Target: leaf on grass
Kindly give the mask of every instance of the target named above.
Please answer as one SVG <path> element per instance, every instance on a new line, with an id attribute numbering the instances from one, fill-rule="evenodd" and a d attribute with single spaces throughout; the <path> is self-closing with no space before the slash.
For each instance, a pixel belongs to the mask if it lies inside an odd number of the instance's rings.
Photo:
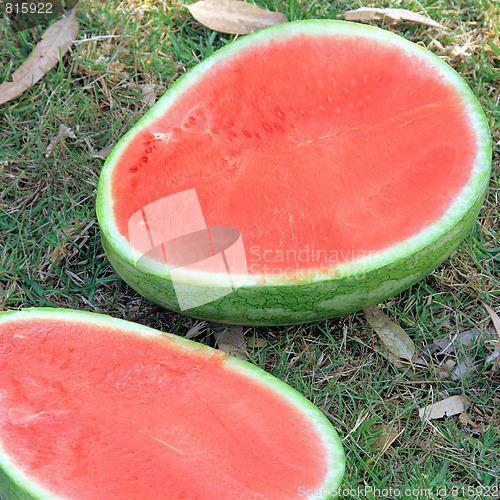
<path id="1" fill-rule="evenodd" d="M 381 453 L 384 453 L 398 437 L 402 434 L 403 430 L 399 432 L 396 426 L 387 424 L 382 424 L 378 429 L 382 432 L 372 448 L 381 450 Z"/>
<path id="2" fill-rule="evenodd" d="M 242 326 L 232 326 L 230 327 L 226 327 L 220 330 L 214 332 L 214 336 L 216 337 L 218 348 L 229 354 L 245 360 L 248 360 L 247 349 L 247 345 Z"/>
<path id="3" fill-rule="evenodd" d="M 46 31 L 28 59 L 12 74 L 12 82 L 6 81 L 0 85 L 0 105 L 13 99 L 19 96 L 31 86 L 45 76 L 45 74 L 57 64 L 62 56 L 67 52 L 78 34 L 78 30 L 79 26 L 78 22 L 74 17 L 74 9 L 71 15 L 60 20 L 51 25 Z"/>
<path id="4" fill-rule="evenodd" d="M 441 418 L 445 416 L 452 416 L 464 412 L 466 408 L 465 402 L 462 396 L 457 395 L 445 399 L 435 403 L 419 409 L 419 417 L 424 420 L 429 420 Z"/>
<path id="5" fill-rule="evenodd" d="M 410 360 L 412 359 L 415 352 L 415 347 L 413 342 L 403 329 L 396 323 L 392 321 L 377 307 L 371 307 L 364 311 L 368 323 L 372 326 L 391 353 L 400 358 Z"/>
<path id="6" fill-rule="evenodd" d="M 485 366 L 492 362 L 493 363 L 492 370 L 494 372 L 500 368 L 500 318 L 498 314 L 488 305 L 483 302 L 484 306 L 491 318 L 498 337 L 494 342 L 495 346 L 493 353 L 488 356 L 485 362 Z"/>
<path id="7" fill-rule="evenodd" d="M 470 419 L 470 418 L 466 412 L 462 412 L 459 416 L 459 418 L 460 422 L 464 425 L 468 425 L 475 429 L 479 428 L 480 426 L 476 423 Z"/>
<path id="8" fill-rule="evenodd" d="M 110 145 L 102 149 L 98 152 L 93 154 L 92 157 L 95 158 L 99 158 L 105 160 L 109 155 L 113 149 L 114 147 L 114 145 Z"/>
<path id="9" fill-rule="evenodd" d="M 386 8 L 382 8 L 363 7 L 345 12 L 344 16 L 347 21 L 359 21 L 363 22 L 378 21 L 386 22 L 390 24 L 396 24 L 403 21 L 407 21 L 432 27 L 443 29 L 445 29 L 445 27 L 427 16 L 406 9 Z"/>
<path id="10" fill-rule="evenodd" d="M 235 0 L 202 0 L 186 7 L 197 21 L 215 31 L 231 34 L 245 35 L 260 29 L 287 22 L 286 16 L 282 13 L 265 10 L 247 2 Z"/>
<path id="11" fill-rule="evenodd" d="M 255 337 L 253 338 L 248 340 L 247 343 L 247 347 L 250 348 L 254 348 L 259 349 L 265 347 L 267 344 L 267 340 L 263 338 L 259 337 Z"/>
<path id="12" fill-rule="evenodd" d="M 451 379 L 455 381 L 459 380 L 463 380 L 473 373 L 477 371 L 477 366 L 473 362 L 471 358 L 465 355 L 464 359 L 454 366 L 450 372 Z"/>
<path id="13" fill-rule="evenodd" d="M 475 342 L 484 340 L 484 333 L 477 328 L 472 329 L 459 332 L 453 339 L 447 338 L 438 339 L 424 348 L 429 354 L 446 355 L 455 353 L 461 351 L 461 347 L 470 347 Z M 488 328 L 484 331 L 487 332 Z"/>
<path id="14" fill-rule="evenodd" d="M 55 148 L 64 138 L 69 137 L 75 139 L 76 136 L 72 129 L 63 124 L 60 124 L 58 130 L 58 134 L 52 139 L 50 143 L 47 147 L 45 151 L 45 156 L 48 157 L 51 155 Z"/>
<path id="15" fill-rule="evenodd" d="M 155 104 L 157 95 L 156 97 L 155 85 L 153 84 L 143 84 L 139 86 L 142 95 L 141 100 L 144 104 L 150 107 Z"/>

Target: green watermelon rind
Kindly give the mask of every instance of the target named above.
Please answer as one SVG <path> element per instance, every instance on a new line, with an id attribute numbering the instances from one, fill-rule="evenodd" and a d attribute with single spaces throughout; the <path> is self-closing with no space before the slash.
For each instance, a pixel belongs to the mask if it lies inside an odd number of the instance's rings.
<path id="1" fill-rule="evenodd" d="M 440 219 L 409 239 L 383 251 L 334 267 L 330 275 L 323 274 L 307 278 L 293 277 L 251 276 L 252 280 L 235 277 L 243 285 L 224 297 L 184 312 L 191 316 L 214 321 L 237 324 L 270 325 L 292 324 L 320 320 L 352 312 L 389 298 L 422 279 L 447 258 L 469 232 L 479 212 L 487 190 L 491 167 L 491 140 L 487 120 L 478 101 L 460 75 L 441 59 L 425 49 L 395 34 L 379 28 L 343 21 L 312 20 L 288 23 L 265 29 L 223 47 L 179 79 L 148 113 L 121 139 L 104 164 L 99 181 L 97 200 L 97 212 L 104 249 L 112 265 L 120 276 L 134 289 L 147 298 L 169 309 L 180 312 L 173 285 L 168 273 L 147 264 L 138 268 L 127 240 L 118 232 L 113 213 L 111 193 L 111 178 L 114 166 L 135 134 L 158 118 L 211 67 L 247 48 L 296 35 L 339 35 L 365 37 L 404 49 L 417 60 L 421 59 L 454 87 L 461 97 L 477 137 L 478 153 L 471 177 L 459 196 Z M 192 293 L 194 297 L 219 286 L 219 276 L 188 271 L 182 278 L 186 294 Z"/>
<path id="2" fill-rule="evenodd" d="M 322 485 L 315 489 L 315 494 L 304 498 L 326 499 L 331 498 L 341 484 L 345 469 L 345 455 L 341 441 L 336 431 L 325 415 L 306 398 L 286 383 L 254 365 L 194 341 L 172 334 L 161 332 L 139 324 L 101 314 L 67 309 L 43 308 L 31 308 L 18 311 L 0 312 L 0 324 L 12 321 L 35 321 L 39 318 L 47 318 L 57 320 L 67 320 L 118 329 L 124 333 L 149 337 L 163 336 L 169 338 L 176 346 L 187 351 L 202 352 L 208 355 L 222 355 L 224 367 L 262 385 L 290 402 L 310 423 L 320 437 L 325 451 L 329 472 Z M 38 484 L 16 466 L 3 449 L 0 436 L 0 499 L 5 500 L 64 500 L 59 496 L 54 494 Z"/>

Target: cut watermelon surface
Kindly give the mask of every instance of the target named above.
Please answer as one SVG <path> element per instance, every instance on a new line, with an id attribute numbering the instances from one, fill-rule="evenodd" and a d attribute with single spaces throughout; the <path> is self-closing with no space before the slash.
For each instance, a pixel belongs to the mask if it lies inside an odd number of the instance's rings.
<path id="1" fill-rule="evenodd" d="M 283 382 L 252 365 L 205 346 L 135 324 L 95 314 L 64 310 L 33 309 L 20 312 L 0 313 L 0 496 L 4 500 L 23 498 L 120 500 L 145 498 L 162 500 L 275 499 L 297 498 L 299 490 L 313 492 L 308 498 L 327 498 L 341 484 L 344 468 L 344 454 L 337 434 L 325 416 L 306 399 Z"/>
<path id="2" fill-rule="evenodd" d="M 116 271 L 136 290 L 165 307 L 176 310 L 183 309 L 173 284 L 180 282 L 186 295 L 217 297 L 185 311 L 193 316 L 232 323 L 281 324 L 315 320 L 353 311 L 392 296 L 425 276 L 448 256 L 469 231 L 483 201 L 489 177 L 492 144 L 484 114 L 464 81 L 439 58 L 398 36 L 376 28 L 336 21 L 302 21 L 266 29 L 221 49 L 181 79 L 121 141 L 106 162 L 101 175 L 97 206 L 105 250 Z M 221 272 L 213 262 L 224 246 L 213 235 L 216 227 L 234 228 L 241 236 L 245 258 L 225 259 Z M 204 228 L 209 241 L 206 254 L 178 241 L 182 226 L 196 234 Z M 195 191 L 200 213 L 175 203 L 151 210 L 159 200 Z M 227 282 L 229 272 L 232 292 L 218 297 L 217 290 Z M 165 247 L 170 239 L 178 242 L 175 249 Z M 143 238 L 133 237 L 143 230 Z M 141 227 L 131 224 L 140 219 Z"/>

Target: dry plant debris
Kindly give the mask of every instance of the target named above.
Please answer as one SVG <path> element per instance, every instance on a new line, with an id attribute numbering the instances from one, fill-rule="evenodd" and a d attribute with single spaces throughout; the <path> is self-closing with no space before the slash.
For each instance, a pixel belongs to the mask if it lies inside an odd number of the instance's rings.
<path id="1" fill-rule="evenodd" d="M 244 360 L 248 360 L 247 347 L 247 342 L 245 338 L 244 331 L 242 326 L 221 326 L 212 324 L 212 330 L 217 343 L 218 348 L 229 354 Z"/>
<path id="2" fill-rule="evenodd" d="M 456 395 L 457 396 L 452 396 L 437 402 L 419 409 L 419 415 L 421 419 L 426 420 L 438 419 L 447 416 L 451 416 L 463 413 L 466 409 L 466 404 L 464 399 L 462 396 Z"/>
<path id="3" fill-rule="evenodd" d="M 0 105 L 13 99 L 19 96 L 31 86 L 43 78 L 48 71 L 54 67 L 67 52 L 73 43 L 78 33 L 79 24 L 75 17 L 76 8 L 71 14 L 52 24 L 46 31 L 28 59 L 12 74 L 12 82 L 6 81 L 0 85 Z"/>
<path id="4" fill-rule="evenodd" d="M 287 22 L 285 15 L 279 12 L 275 12 L 262 9 L 248 2 L 236 0 L 202 0 L 187 6 L 186 7 L 195 19 L 205 26 L 215 31 L 231 34 L 244 35 L 271 26 Z"/>
<path id="5" fill-rule="evenodd" d="M 412 340 L 402 328 L 396 323 L 391 320 L 377 307 L 371 307 L 364 311 L 368 323 L 372 326 L 388 349 L 394 356 L 411 361 L 415 353 L 415 346 Z"/>
<path id="6" fill-rule="evenodd" d="M 390 8 L 361 7 L 357 9 L 345 12 L 344 16 L 347 21 L 359 21 L 363 22 L 380 21 L 389 24 L 397 24 L 405 21 L 445 30 L 445 27 L 427 16 L 406 9 Z"/>

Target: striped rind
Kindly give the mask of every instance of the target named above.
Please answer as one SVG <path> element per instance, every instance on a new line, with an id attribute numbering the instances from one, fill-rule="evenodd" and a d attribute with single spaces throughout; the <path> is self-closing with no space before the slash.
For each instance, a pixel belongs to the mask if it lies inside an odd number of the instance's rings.
<path id="1" fill-rule="evenodd" d="M 303 414 L 320 438 L 327 455 L 328 473 L 323 484 L 317 489 L 326 494 L 318 496 L 304 496 L 304 498 L 329 498 L 328 492 L 334 492 L 340 485 L 344 474 L 345 464 L 345 457 L 342 444 L 336 431 L 323 413 L 301 394 L 284 382 L 256 366 L 194 341 L 185 339 L 176 335 L 161 332 L 142 325 L 101 314 L 66 309 L 38 308 L 32 308 L 19 311 L 0 312 L 0 325 L 13 321 L 35 321 L 44 318 L 90 324 L 117 329 L 126 334 L 138 335 L 146 337 L 156 337 L 160 335 L 169 338 L 175 346 L 186 351 L 203 352 L 209 355 L 223 355 L 224 368 L 246 377 L 281 396 L 292 404 L 299 412 Z M 63 498 L 51 493 L 31 479 L 18 467 L 13 462 L 3 449 L 0 432 L 0 499 L 5 500 L 63 500 Z"/>
<path id="2" fill-rule="evenodd" d="M 114 166 L 136 133 L 164 114 L 184 92 L 189 92 L 191 85 L 200 80 L 208 69 L 248 48 L 303 34 L 310 36 L 349 36 L 364 37 L 386 45 L 398 47 L 412 56 L 417 64 L 419 59 L 454 87 L 460 97 L 477 139 L 478 153 L 469 181 L 460 194 L 440 219 L 412 237 L 387 249 L 332 268 L 330 274 L 309 275 L 308 279 L 252 275 L 250 281 L 236 275 L 235 280 L 246 283 L 229 295 L 210 303 L 185 311 L 189 316 L 235 324 L 274 325 L 291 324 L 319 320 L 348 313 L 381 301 L 398 293 L 420 280 L 448 257 L 470 230 L 483 202 L 488 185 L 491 167 L 491 139 L 486 118 L 479 103 L 464 80 L 449 65 L 427 50 L 395 34 L 375 27 L 342 21 L 326 21 L 314 20 L 282 24 L 256 33 L 230 44 L 219 50 L 177 81 L 149 112 L 123 137 L 106 161 L 100 176 L 97 201 L 97 210 L 104 247 L 110 261 L 117 272 L 131 287 L 149 299 L 171 310 L 180 311 L 169 275 L 146 263 L 139 269 L 135 264 L 128 241 L 118 232 L 113 213 L 111 190 L 111 179 Z M 189 271 L 181 278 L 187 290 L 191 289 L 194 297 L 198 294 L 206 295 L 206 288 L 220 286 L 219 275 Z"/>

